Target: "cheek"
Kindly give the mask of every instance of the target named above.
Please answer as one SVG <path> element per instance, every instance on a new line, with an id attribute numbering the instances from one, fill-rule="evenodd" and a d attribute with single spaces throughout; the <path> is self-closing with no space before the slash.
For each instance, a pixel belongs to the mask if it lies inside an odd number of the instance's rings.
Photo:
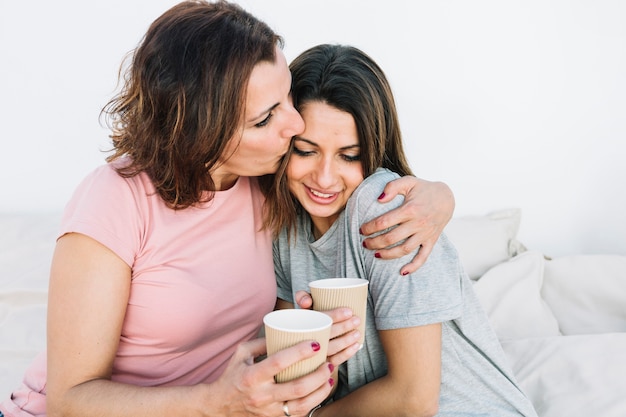
<path id="1" fill-rule="evenodd" d="M 361 183 L 362 183 L 364 179 L 362 167 L 359 164 L 359 167 L 354 169 L 355 170 L 351 170 L 350 174 L 347 178 L 346 182 L 352 193 Z"/>
<path id="2" fill-rule="evenodd" d="M 270 156 L 274 157 L 281 153 L 278 149 L 280 145 L 273 136 L 268 134 L 260 132 L 256 134 L 251 134 L 249 133 L 243 137 L 236 151 L 241 155 L 247 157 L 252 157 L 256 159 L 263 159 Z"/>
<path id="3" fill-rule="evenodd" d="M 296 179 L 297 172 L 296 171 L 296 164 L 292 163 L 294 159 L 292 155 L 285 171 L 285 174 L 287 178 L 287 183 L 289 187 L 290 190 L 294 189 L 293 188 L 292 184 Z"/>
<path id="4" fill-rule="evenodd" d="M 264 131 L 260 131 L 256 136 L 254 141 L 251 141 L 251 146 L 255 152 L 263 153 L 264 152 L 273 151 L 277 148 L 278 144 L 276 137 Z"/>
<path id="5" fill-rule="evenodd" d="M 303 177 L 309 170 L 306 160 L 295 155 L 291 155 L 290 159 L 287 165 L 286 174 L 290 180 L 293 179 L 299 179 Z"/>
<path id="6" fill-rule="evenodd" d="M 300 175 L 299 177 L 296 173 L 290 172 L 288 169 L 287 174 L 287 187 L 290 193 L 295 197 L 297 197 L 300 190 L 299 183 L 300 185 L 302 183 Z"/>

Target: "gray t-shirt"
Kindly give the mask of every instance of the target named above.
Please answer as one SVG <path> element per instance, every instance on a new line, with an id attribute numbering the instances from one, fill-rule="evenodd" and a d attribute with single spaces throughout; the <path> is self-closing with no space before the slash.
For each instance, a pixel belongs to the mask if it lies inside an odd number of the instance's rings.
<path id="1" fill-rule="evenodd" d="M 278 286 L 278 297 L 292 303 L 297 290 L 309 291 L 308 284 L 312 280 L 335 277 L 356 277 L 370 280 L 366 324 L 366 336 L 363 348 L 340 368 L 339 388 L 336 399 L 386 374 L 387 363 L 377 330 L 396 329 L 442 322 L 442 376 L 438 416 L 537 416 L 530 401 L 517 385 L 502 349 L 474 292 L 470 281 L 462 269 L 456 250 L 446 236 L 442 235 L 424 265 L 410 276 L 400 276 L 400 267 L 412 260 L 413 254 L 394 260 L 382 260 L 374 258 L 374 252 L 363 248 L 358 226 L 402 204 L 403 197 L 399 196 L 389 203 L 381 204 L 376 201 L 387 183 L 399 176 L 385 169 L 378 169 L 374 174 L 365 179 L 349 199 L 346 208 L 327 232 L 315 242 L 310 217 L 305 213 L 299 216 L 296 233 L 292 232 L 290 243 L 284 230 L 274 243 L 274 260 Z"/>

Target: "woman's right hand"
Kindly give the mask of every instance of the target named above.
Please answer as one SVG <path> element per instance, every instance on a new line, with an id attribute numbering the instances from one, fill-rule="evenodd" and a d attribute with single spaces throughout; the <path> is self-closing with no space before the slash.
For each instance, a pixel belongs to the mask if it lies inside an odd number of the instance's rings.
<path id="1" fill-rule="evenodd" d="M 283 407 L 286 403 L 290 416 L 306 416 L 309 411 L 324 400 L 330 393 L 335 381 L 331 376 L 334 366 L 328 362 L 321 365 L 316 371 L 292 381 L 281 383 L 276 383 L 273 376 L 295 363 L 313 356 L 320 347 L 315 341 L 307 341 L 277 352 L 258 362 L 254 359 L 266 353 L 265 339 L 261 338 L 240 344 L 231 359 L 226 369 L 218 381 L 210 385 L 210 392 L 207 398 L 207 410 L 211 410 L 210 415 L 224 415 L 236 417 L 259 416 L 275 417 L 284 415 Z"/>

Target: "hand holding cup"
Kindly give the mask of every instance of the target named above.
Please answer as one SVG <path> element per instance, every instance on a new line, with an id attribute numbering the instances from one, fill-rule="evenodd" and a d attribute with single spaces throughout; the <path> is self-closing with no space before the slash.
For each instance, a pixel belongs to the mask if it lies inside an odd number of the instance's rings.
<path id="1" fill-rule="evenodd" d="M 313 302 L 313 309 L 317 311 L 327 311 L 342 307 L 346 307 L 350 308 L 355 316 L 359 317 L 360 321 L 358 329 L 361 335 L 359 342 L 361 346 L 364 342 L 366 317 L 368 287 L 369 281 L 364 279 L 354 278 L 329 278 L 310 282 L 309 285 Z"/>
<path id="2" fill-rule="evenodd" d="M 268 313 L 263 319 L 264 323 L 267 349 L 267 354 L 270 355 L 283 349 L 293 346 L 302 341 L 309 340 L 319 342 L 320 350 L 312 357 L 293 364 L 276 375 L 276 382 L 286 382 L 311 373 L 326 361 L 332 320 L 328 315 L 314 310 L 298 309 L 283 309 Z"/>

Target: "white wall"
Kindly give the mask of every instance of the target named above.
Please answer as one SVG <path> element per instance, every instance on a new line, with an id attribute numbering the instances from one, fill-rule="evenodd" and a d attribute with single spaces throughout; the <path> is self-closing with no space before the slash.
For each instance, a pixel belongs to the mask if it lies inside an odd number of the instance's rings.
<path id="1" fill-rule="evenodd" d="M 419 177 L 443 180 L 451 186 L 457 198 L 457 215 L 482 214 L 499 208 L 520 207 L 523 215 L 519 238 L 528 246 L 553 256 L 580 253 L 626 253 L 626 3 L 619 0 L 536 0 L 518 1 L 484 0 L 415 1 L 329 0 L 244 0 L 240 3 L 274 27 L 286 40 L 285 53 L 290 60 L 307 47 L 324 42 L 341 42 L 361 47 L 383 66 L 394 87 L 411 161 Z M 111 0 L 103 2 L 76 0 L 36 0 L 25 2 L 0 0 L 0 136 L 4 149 L 0 172 L 0 211 L 60 210 L 81 178 L 103 160 L 109 133 L 98 123 L 99 110 L 114 93 L 118 67 L 125 53 L 136 45 L 152 20 L 177 1 L 157 0 Z"/>

